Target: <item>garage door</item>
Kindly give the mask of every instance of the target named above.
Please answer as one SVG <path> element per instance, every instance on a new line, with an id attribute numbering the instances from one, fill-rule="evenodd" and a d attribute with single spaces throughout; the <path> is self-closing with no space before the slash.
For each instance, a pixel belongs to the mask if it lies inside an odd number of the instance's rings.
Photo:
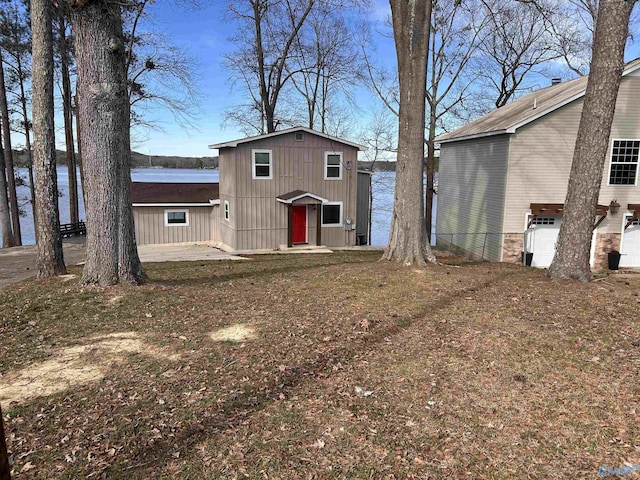
<path id="1" fill-rule="evenodd" d="M 621 247 L 622 256 L 620 260 L 620 266 L 627 267 L 640 267 L 640 219 L 636 219 L 629 227 L 624 230 Z"/>
<path id="2" fill-rule="evenodd" d="M 560 228 L 562 222 L 561 217 L 536 217 L 533 221 L 527 233 L 527 243 L 529 247 L 529 252 L 533 252 L 532 266 L 543 268 L 549 267 L 553 259 L 556 244 Z"/>
<path id="3" fill-rule="evenodd" d="M 552 262 L 555 252 L 556 245 L 563 217 L 557 216 L 552 217 L 536 217 L 533 221 L 531 226 L 527 232 L 527 243 L 529 252 L 533 252 L 532 267 L 548 268 Z M 594 231 L 591 244 L 590 259 L 590 263 L 593 267 L 594 260 L 596 232 Z"/>

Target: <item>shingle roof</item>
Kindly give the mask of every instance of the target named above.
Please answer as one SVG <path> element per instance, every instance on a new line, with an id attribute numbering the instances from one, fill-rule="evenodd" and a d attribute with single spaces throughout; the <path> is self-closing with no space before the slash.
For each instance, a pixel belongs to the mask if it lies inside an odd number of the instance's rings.
<path id="1" fill-rule="evenodd" d="M 210 204 L 212 200 L 219 200 L 219 183 L 163 183 L 141 182 L 132 182 L 131 190 L 132 198 L 132 203 L 137 204 Z"/>
<path id="2" fill-rule="evenodd" d="M 293 203 L 298 200 L 308 197 L 316 200 L 322 203 L 328 202 L 328 199 L 319 196 L 302 190 L 296 190 L 280 195 L 275 198 L 282 203 Z"/>
<path id="3" fill-rule="evenodd" d="M 555 110 L 584 96 L 588 77 L 584 76 L 576 79 L 541 89 L 531 93 L 487 114 L 480 118 L 458 129 L 440 136 L 436 138 L 436 142 L 443 143 L 454 141 L 514 132 L 519 128 Z M 623 77 L 639 69 L 640 69 L 640 59 L 635 59 L 625 65 Z"/>
<path id="4" fill-rule="evenodd" d="M 359 150 L 366 150 L 366 147 L 346 140 L 335 137 L 304 127 L 296 127 L 267 134 L 239 139 L 221 143 L 214 144 L 207 146 L 211 149 L 217 149 L 229 147 L 236 147 L 241 144 L 278 136 L 301 131 L 333 141 L 357 148 Z"/>

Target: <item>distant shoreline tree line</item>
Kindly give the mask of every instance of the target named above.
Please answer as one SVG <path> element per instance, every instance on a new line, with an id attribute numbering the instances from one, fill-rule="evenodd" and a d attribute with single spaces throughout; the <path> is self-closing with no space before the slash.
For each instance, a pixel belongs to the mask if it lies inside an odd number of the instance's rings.
<path id="1" fill-rule="evenodd" d="M 197 157 L 165 156 L 147 155 L 132 151 L 131 154 L 131 168 L 171 168 L 194 169 L 214 169 L 218 168 L 218 157 Z M 14 166 L 20 168 L 27 168 L 29 165 L 29 157 L 27 151 L 19 151 L 13 150 Z M 67 159 L 65 150 L 56 150 L 56 164 L 59 166 L 67 166 Z"/>
<path id="2" fill-rule="evenodd" d="M 218 157 L 191 157 L 147 155 L 132 151 L 131 156 L 131 168 L 168 168 L 191 169 L 217 169 L 219 165 Z M 365 161 L 358 161 L 358 169 L 379 172 L 395 172 L 396 168 L 396 161 Z M 29 164 L 28 152 L 13 150 L 14 166 L 17 168 L 27 168 Z M 56 164 L 59 166 L 67 166 L 67 161 L 66 152 L 62 150 L 56 150 Z M 436 171 L 438 170 L 437 159 L 436 160 Z"/>

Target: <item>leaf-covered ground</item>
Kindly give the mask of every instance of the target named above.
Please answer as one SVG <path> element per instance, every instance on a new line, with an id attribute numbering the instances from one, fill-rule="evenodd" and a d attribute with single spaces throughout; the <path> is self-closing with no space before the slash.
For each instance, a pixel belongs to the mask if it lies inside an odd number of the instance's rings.
<path id="1" fill-rule="evenodd" d="M 146 266 L 150 281 L 142 287 L 82 288 L 69 278 L 19 284 L 0 291 L 0 393 L 14 478 L 206 479 L 457 478 L 598 478 L 600 467 L 640 469 L 640 275 L 613 275 L 588 284 L 549 281 L 542 271 L 514 265 L 465 263 L 443 258 L 447 264 L 422 270 L 379 261 L 379 252 L 345 252 L 328 255 L 264 255 L 245 262 L 166 263 Z"/>

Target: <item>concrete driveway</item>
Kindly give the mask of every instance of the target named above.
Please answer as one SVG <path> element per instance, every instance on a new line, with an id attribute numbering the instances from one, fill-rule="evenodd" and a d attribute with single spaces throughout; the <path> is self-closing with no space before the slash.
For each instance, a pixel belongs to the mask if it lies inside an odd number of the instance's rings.
<path id="1" fill-rule="evenodd" d="M 215 248 L 207 245 L 144 245 L 138 247 L 138 251 L 141 261 L 145 263 L 175 261 L 221 260 L 247 260 L 247 259 Z"/>
<path id="2" fill-rule="evenodd" d="M 207 245 L 158 245 L 156 246 L 142 246 L 138 247 L 140 259 L 143 263 L 175 261 L 222 260 L 247 260 L 241 257 L 222 251 Z M 37 246 L 25 246 L 5 249 L 0 249 L 0 288 L 27 279 L 35 274 L 35 265 L 37 254 Z M 82 264 L 85 260 L 86 249 L 84 243 L 78 243 L 78 239 L 71 239 L 63 244 L 65 263 L 69 265 Z"/>

